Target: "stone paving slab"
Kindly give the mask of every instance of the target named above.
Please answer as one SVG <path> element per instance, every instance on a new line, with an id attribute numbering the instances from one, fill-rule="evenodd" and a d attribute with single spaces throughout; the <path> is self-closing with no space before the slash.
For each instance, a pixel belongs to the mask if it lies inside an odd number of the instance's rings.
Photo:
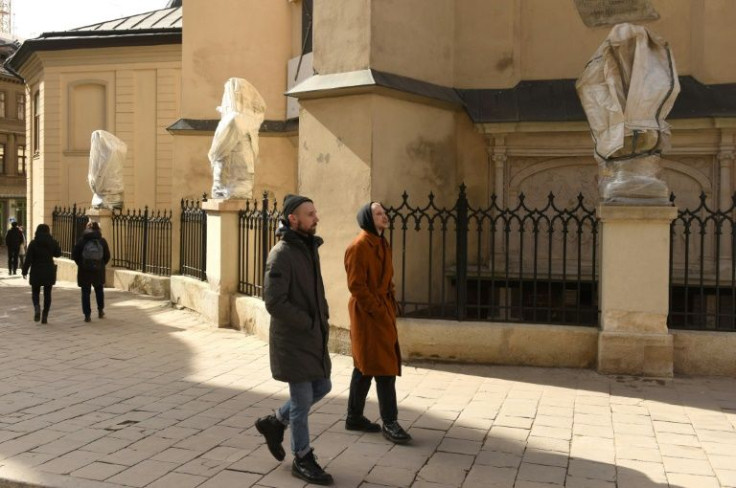
<path id="1" fill-rule="evenodd" d="M 306 484 L 290 476 L 290 454 L 282 464 L 272 458 L 252 423 L 285 400 L 288 388 L 270 377 L 267 344 L 237 331 L 212 328 L 193 312 L 173 309 L 168 302 L 110 289 L 106 290 L 107 318 L 83 323 L 78 289 L 68 282 L 55 287 L 49 325 L 33 323 L 28 283 L 0 269 L 0 487 L 31 486 L 87 488 L 302 487 Z M 736 378 L 681 378 L 661 380 L 600 376 L 593 371 L 420 363 L 407 365 L 397 383 L 401 422 L 415 438 L 412 446 L 394 446 L 378 435 L 344 431 L 343 424 L 352 362 L 349 357 L 334 355 L 333 391 L 314 408 L 310 425 L 316 454 L 341 487 L 475 487 L 736 488 Z M 370 392 L 367 416 L 379 417 L 374 390 Z"/>

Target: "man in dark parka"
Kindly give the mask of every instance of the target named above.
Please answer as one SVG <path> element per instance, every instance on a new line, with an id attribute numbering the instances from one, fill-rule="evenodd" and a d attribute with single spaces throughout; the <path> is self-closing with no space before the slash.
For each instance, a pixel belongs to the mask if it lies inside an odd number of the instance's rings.
<path id="1" fill-rule="evenodd" d="M 258 419 L 255 424 L 257 429 L 266 439 L 270 452 L 280 462 L 285 456 L 282 443 L 285 427 L 291 426 L 291 448 L 294 455 L 291 474 L 310 483 L 324 485 L 331 484 L 333 480 L 316 461 L 309 439 L 308 416 L 311 406 L 323 398 L 331 389 L 331 361 L 327 347 L 329 336 L 328 319 L 329 315 L 321 272 L 318 249 L 324 241 L 314 234 L 319 220 L 312 199 L 297 195 L 287 195 L 284 200 L 282 225 L 277 232 L 281 239 L 269 253 L 265 270 L 264 293 L 265 305 L 271 316 L 269 338 L 270 363 L 273 379 L 289 383 L 290 399 L 272 415 Z"/>
<path id="2" fill-rule="evenodd" d="M 383 206 L 377 202 L 371 202 L 362 207 L 357 215 L 358 224 L 362 230 L 347 248 L 344 261 L 351 298 L 348 305 L 351 325 L 350 333 L 354 368 L 351 380 L 345 429 L 372 432 L 381 431 L 385 438 L 397 444 L 405 444 L 412 438 L 397 422 L 398 412 L 395 384 L 397 376 L 401 374 L 401 358 L 396 321 L 397 304 L 394 294 L 392 256 L 391 249 L 383 234 L 390 224 Z M 382 427 L 372 422 L 364 416 L 365 403 L 373 377 L 376 383 Z"/>
<path id="3" fill-rule="evenodd" d="M 24 242 L 23 235 L 16 221 L 11 221 L 11 229 L 8 230 L 5 237 L 5 241 L 8 252 L 8 266 L 9 274 L 12 275 L 17 274 L 17 270 L 19 259 L 19 254 L 21 246 Z"/>
<path id="4" fill-rule="evenodd" d="M 78 267 L 77 274 L 77 279 L 78 285 L 81 289 L 81 297 L 83 313 L 85 318 L 85 322 L 91 322 L 91 291 L 94 287 L 99 319 L 105 317 L 104 308 L 104 304 L 105 266 L 109 261 L 111 257 L 107 241 L 102 237 L 99 223 L 90 221 L 87 224 L 82 236 L 75 245 L 72 251 L 72 258 L 76 263 Z M 83 268 L 83 252 L 85 244 L 91 240 L 98 240 L 102 247 L 103 251 L 103 262 L 101 268 L 94 270 L 88 270 Z"/>

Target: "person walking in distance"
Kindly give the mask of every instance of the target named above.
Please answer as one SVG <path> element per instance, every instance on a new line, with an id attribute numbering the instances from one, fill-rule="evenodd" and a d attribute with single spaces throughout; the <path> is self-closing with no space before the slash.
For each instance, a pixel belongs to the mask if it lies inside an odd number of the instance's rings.
<path id="1" fill-rule="evenodd" d="M 110 261 L 110 253 L 107 241 L 102 237 L 99 223 L 91 221 L 87 224 L 82 236 L 75 245 L 72 252 L 72 258 L 78 266 L 77 275 L 78 285 L 81 289 L 82 310 L 85 322 L 91 322 L 91 290 L 94 288 L 99 318 L 104 318 L 104 301 L 105 265 Z"/>
<path id="2" fill-rule="evenodd" d="M 397 422 L 398 412 L 395 384 L 397 376 L 401 374 L 401 356 L 396 325 L 397 303 L 394 296 L 392 256 L 390 247 L 383 234 L 390 224 L 382 203 L 372 202 L 362 207 L 357 216 L 358 224 L 362 230 L 348 247 L 345 254 L 345 266 L 350 294 L 349 304 L 351 345 L 354 365 L 350 386 L 345 429 L 374 432 L 380 430 L 385 438 L 397 444 L 407 444 L 412 438 Z M 366 418 L 363 413 L 372 378 L 375 378 L 382 427 Z"/>
<path id="3" fill-rule="evenodd" d="M 22 275 L 25 280 L 30 270 L 30 284 L 32 288 L 32 301 L 34 308 L 34 321 L 38 322 L 40 319 L 42 324 L 47 324 L 52 297 L 52 288 L 56 281 L 56 265 L 53 258 L 61 256 L 61 249 L 59 243 L 51 236 L 49 226 L 45 224 L 38 224 L 34 239 L 29 243 L 22 269 Z M 40 307 L 40 291 L 42 287 L 44 292 L 43 311 Z"/>
<path id="4" fill-rule="evenodd" d="M 11 223 L 11 227 L 7 232 L 5 236 L 5 241 L 8 253 L 8 270 L 10 275 L 16 275 L 17 271 L 21 246 L 24 242 L 24 237 L 17 223 L 14 219 Z"/>
<path id="5" fill-rule="evenodd" d="M 288 195 L 284 199 L 282 224 L 277 233 L 281 239 L 269 253 L 266 265 L 264 287 L 264 301 L 271 318 L 269 336 L 270 365 L 273 378 L 289 384 L 289 399 L 272 415 L 260 418 L 255 423 L 256 428 L 265 438 L 270 452 L 279 462 L 286 457 L 282 444 L 286 426 L 291 426 L 291 449 L 294 455 L 292 475 L 313 484 L 330 485 L 334 479 L 318 464 L 310 444 L 308 417 L 310 408 L 331 390 L 331 361 L 327 347 L 329 335 L 328 320 L 329 315 L 322 278 L 318 250 L 323 240 L 315 235 L 318 219 L 315 207 L 311 199 L 297 195 Z"/>

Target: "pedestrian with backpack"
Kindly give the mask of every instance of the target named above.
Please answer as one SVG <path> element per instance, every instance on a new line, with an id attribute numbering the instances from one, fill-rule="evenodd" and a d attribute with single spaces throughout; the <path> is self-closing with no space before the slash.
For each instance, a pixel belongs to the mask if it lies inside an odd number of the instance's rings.
<path id="1" fill-rule="evenodd" d="M 85 322 L 91 322 L 91 291 L 94 287 L 99 319 L 105 316 L 104 305 L 105 265 L 110 261 L 110 251 L 106 240 L 102 237 L 99 223 L 91 221 L 87 224 L 82 236 L 75 245 L 72 252 L 72 258 L 78 266 L 77 279 L 78 285 L 81 289 L 82 307 Z"/>
<path id="2" fill-rule="evenodd" d="M 30 282 L 32 289 L 32 301 L 34 308 L 34 321 L 38 322 L 40 320 L 42 324 L 47 324 L 51 301 L 52 288 L 56 281 L 56 265 L 53 258 L 61 256 L 61 249 L 59 243 L 51 236 L 49 226 L 45 224 L 39 224 L 36 229 L 35 237 L 29 244 L 22 268 L 22 276 L 25 280 L 30 270 Z M 42 286 L 44 291 L 43 308 L 42 312 L 40 305 L 40 293 Z"/>

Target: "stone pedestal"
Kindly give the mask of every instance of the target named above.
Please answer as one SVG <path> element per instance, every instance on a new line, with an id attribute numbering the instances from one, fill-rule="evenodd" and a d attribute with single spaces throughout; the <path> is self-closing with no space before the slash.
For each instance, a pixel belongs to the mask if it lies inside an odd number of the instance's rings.
<path id="1" fill-rule="evenodd" d="M 598 344 L 598 372 L 606 374 L 626 374 L 663 377 L 673 376 L 673 339 L 667 329 L 667 318 L 669 307 L 669 266 L 670 224 L 677 214 L 677 208 L 669 206 L 624 206 L 602 205 L 596 210 L 601 223 L 602 248 L 600 282 L 601 331 Z"/>
<path id="2" fill-rule="evenodd" d="M 112 245 L 112 237 L 113 233 L 112 226 L 112 210 L 104 208 L 95 209 L 94 207 L 86 210 L 85 215 L 88 217 L 89 221 L 97 222 L 100 227 L 102 236 L 107 240 L 111 253 L 113 252 Z M 114 270 L 110 262 L 106 267 L 105 287 L 114 287 Z"/>
<path id="3" fill-rule="evenodd" d="M 235 200 L 211 199 L 201 203 L 201 208 L 207 212 L 207 238 L 206 269 L 208 288 L 204 293 L 202 314 L 220 327 L 228 327 L 230 323 L 230 302 L 231 296 L 237 293 L 238 285 L 238 212 L 245 207 L 245 200 Z"/>

